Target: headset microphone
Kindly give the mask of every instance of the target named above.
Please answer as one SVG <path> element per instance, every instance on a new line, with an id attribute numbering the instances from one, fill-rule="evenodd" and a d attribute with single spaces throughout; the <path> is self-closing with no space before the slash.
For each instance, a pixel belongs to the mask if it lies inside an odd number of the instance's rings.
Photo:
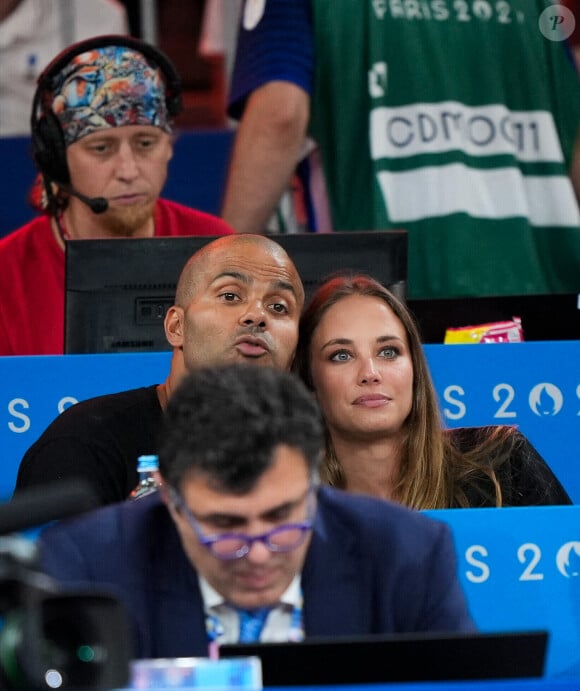
<path id="1" fill-rule="evenodd" d="M 63 190 L 69 194 L 76 197 L 88 206 L 94 214 L 99 214 L 104 213 L 108 208 L 108 200 L 103 197 L 88 197 L 78 192 L 70 185 L 60 185 Z"/>

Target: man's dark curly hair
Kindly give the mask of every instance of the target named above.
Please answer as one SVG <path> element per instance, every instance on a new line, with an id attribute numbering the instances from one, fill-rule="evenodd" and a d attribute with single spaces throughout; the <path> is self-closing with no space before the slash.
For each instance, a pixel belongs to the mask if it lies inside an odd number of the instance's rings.
<path id="1" fill-rule="evenodd" d="M 160 470 L 167 484 L 179 491 L 184 477 L 190 470 L 202 471 L 217 490 L 241 494 L 251 491 L 260 477 L 272 465 L 274 452 L 279 445 L 290 446 L 303 454 L 313 481 L 317 481 L 324 444 L 323 426 L 317 404 L 312 395 L 297 377 L 287 372 L 271 368 L 245 364 L 236 364 L 224 366 L 201 368 L 188 375 L 175 390 L 169 401 L 160 438 L 159 449 Z"/>

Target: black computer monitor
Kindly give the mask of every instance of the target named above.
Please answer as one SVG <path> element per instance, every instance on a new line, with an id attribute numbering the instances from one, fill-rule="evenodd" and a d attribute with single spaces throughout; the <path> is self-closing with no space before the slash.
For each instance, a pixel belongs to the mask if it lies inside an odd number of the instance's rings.
<path id="1" fill-rule="evenodd" d="M 65 345 L 65 353 L 105 353 L 165 351 L 171 349 L 164 335 L 163 320 L 168 307 L 173 304 L 177 281 L 183 267 L 191 255 L 214 237 L 192 236 L 186 237 L 124 239 L 73 240 L 66 242 Z M 407 232 L 401 230 L 316 234 L 307 233 L 277 236 L 273 238 L 286 249 L 300 273 L 307 295 L 328 275 L 340 270 L 350 270 L 369 273 L 404 300 L 406 292 L 407 270 Z"/>
<path id="2" fill-rule="evenodd" d="M 354 636 L 347 638 L 310 638 L 301 643 L 248 643 L 221 645 L 220 657 L 255 656 L 260 657 L 264 687 L 287 687 L 351 684 L 374 684 L 392 682 L 448 681 L 541 677 L 544 671 L 548 634 L 545 630 L 521 632 L 457 633 L 418 633 L 366 636 Z"/>

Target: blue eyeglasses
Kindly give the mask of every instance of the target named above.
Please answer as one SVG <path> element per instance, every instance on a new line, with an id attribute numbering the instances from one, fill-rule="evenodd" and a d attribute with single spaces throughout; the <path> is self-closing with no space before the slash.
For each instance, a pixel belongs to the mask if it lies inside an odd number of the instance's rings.
<path id="1" fill-rule="evenodd" d="M 309 517 L 304 521 L 280 525 L 262 534 L 251 536 L 241 533 L 224 533 L 213 536 L 204 535 L 201 526 L 179 493 L 174 488 L 169 488 L 171 498 L 176 508 L 184 517 L 195 533 L 198 539 L 213 555 L 222 560 L 232 560 L 239 559 L 247 555 L 254 543 L 259 542 L 263 543 L 270 551 L 280 553 L 289 552 L 300 546 L 304 541 L 313 524 L 313 516 L 315 503 L 313 499 L 314 493 L 314 487 L 310 487 L 309 492 Z"/>

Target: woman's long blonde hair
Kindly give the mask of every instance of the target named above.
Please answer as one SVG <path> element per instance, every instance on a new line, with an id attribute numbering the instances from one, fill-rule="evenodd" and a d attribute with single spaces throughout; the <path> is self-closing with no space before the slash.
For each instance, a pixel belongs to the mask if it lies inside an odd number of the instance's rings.
<path id="1" fill-rule="evenodd" d="M 437 395 L 431 376 L 418 329 L 413 315 L 397 297 L 372 277 L 363 274 L 347 275 L 331 276 L 313 293 L 301 317 L 298 344 L 294 368 L 305 383 L 313 390 L 310 349 L 314 333 L 326 311 L 341 300 L 354 295 L 377 298 L 390 307 L 405 329 L 413 368 L 412 408 L 405 422 L 406 435 L 393 498 L 400 503 L 416 509 L 448 508 L 454 506 L 466 506 L 470 504 L 461 487 L 472 476 L 485 474 L 493 487 L 491 500 L 497 505 L 501 505 L 501 494 L 493 466 L 482 469 L 480 449 L 465 454 L 455 446 L 443 426 Z M 346 481 L 343 470 L 335 454 L 328 431 L 326 456 L 322 472 L 323 482 L 345 489 Z M 482 445 L 501 448 L 499 434 L 494 440 L 484 440 Z"/>

